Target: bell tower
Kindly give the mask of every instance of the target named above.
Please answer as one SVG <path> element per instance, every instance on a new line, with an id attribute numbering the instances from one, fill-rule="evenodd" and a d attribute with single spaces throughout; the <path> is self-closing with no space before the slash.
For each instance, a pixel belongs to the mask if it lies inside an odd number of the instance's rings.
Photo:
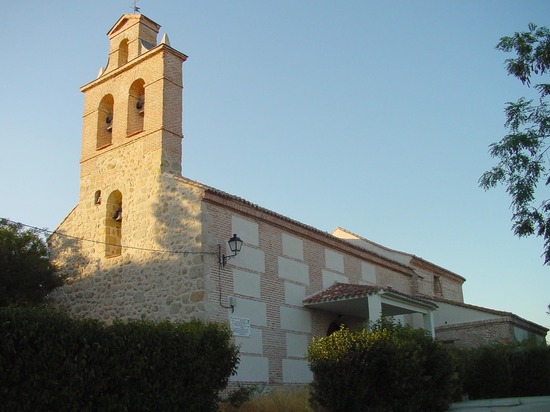
<path id="1" fill-rule="evenodd" d="M 139 174 L 140 170 L 146 169 L 148 173 L 162 173 L 181 174 L 182 146 L 182 64 L 188 57 L 170 47 L 167 35 L 163 37 L 161 43 L 157 45 L 158 24 L 141 14 L 126 14 L 121 17 L 107 33 L 110 43 L 108 63 L 105 68 L 101 68 L 97 78 L 81 88 L 85 98 L 84 103 L 81 167 L 81 186 L 96 173 L 114 172 L 117 178 L 128 179 L 130 174 Z M 107 165 L 107 170 L 102 169 Z"/>
<path id="2" fill-rule="evenodd" d="M 157 37 L 160 26 L 142 14 L 126 14 L 121 17 L 107 33 L 110 44 L 107 66 L 99 70 L 98 78 L 80 88 L 84 95 L 84 104 L 80 180 L 80 200 L 75 213 L 80 216 L 80 231 L 93 222 L 96 226 L 90 227 L 87 233 L 98 233 L 98 240 L 106 245 L 102 256 L 110 258 L 120 256 L 122 252 L 121 244 L 127 243 L 145 228 L 144 219 L 152 214 L 154 194 L 162 192 L 160 180 L 163 174 L 181 176 L 182 148 L 182 95 L 183 85 L 182 66 L 187 57 L 170 46 L 166 35 L 157 44 Z"/>
<path id="3" fill-rule="evenodd" d="M 84 102 L 80 179 L 80 193 L 78 203 L 68 214 L 49 239 L 52 260 L 72 281 L 57 292 L 55 299 L 77 315 L 98 318 L 108 321 L 118 318 L 139 318 L 145 315 L 152 319 L 183 318 L 189 315 L 205 316 L 207 304 L 203 301 L 209 283 L 201 279 L 209 270 L 202 256 L 163 252 L 203 250 L 203 221 L 207 216 L 201 203 L 203 189 L 186 182 L 181 176 L 182 144 L 182 68 L 187 56 L 172 48 L 166 36 L 157 41 L 160 26 L 149 18 L 137 13 L 123 15 L 107 33 L 110 45 L 107 65 L 100 70 L 96 79 L 83 86 Z M 194 301 L 191 295 L 192 288 L 199 288 L 202 292 Z"/>

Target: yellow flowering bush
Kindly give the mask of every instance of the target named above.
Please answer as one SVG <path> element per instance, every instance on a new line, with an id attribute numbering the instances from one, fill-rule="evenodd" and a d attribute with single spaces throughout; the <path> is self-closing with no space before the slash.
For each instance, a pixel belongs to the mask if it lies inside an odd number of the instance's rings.
<path id="1" fill-rule="evenodd" d="M 334 412 L 345 411 L 382 411 L 434 412 L 447 410 L 452 397 L 456 377 L 454 361 L 447 349 L 433 340 L 425 331 L 402 326 L 394 323 L 390 320 L 383 319 L 366 329 L 352 331 L 343 327 L 330 336 L 314 339 L 308 350 L 308 361 L 314 375 L 312 401 Z"/>

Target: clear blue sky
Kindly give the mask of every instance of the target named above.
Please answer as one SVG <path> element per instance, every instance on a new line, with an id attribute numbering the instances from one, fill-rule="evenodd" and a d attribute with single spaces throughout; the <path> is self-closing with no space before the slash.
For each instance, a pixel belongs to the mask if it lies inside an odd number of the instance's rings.
<path id="1" fill-rule="evenodd" d="M 172 46 L 190 56 L 184 67 L 184 175 L 330 233 L 338 225 L 393 249 L 412 253 L 464 276 L 465 302 L 515 313 L 550 328 L 550 316 L 545 313 L 550 299 L 550 268 L 542 266 L 542 239 L 516 239 L 510 230 L 510 201 L 503 189 L 485 192 L 477 186 L 478 177 L 495 162 L 488 156 L 488 145 L 504 136 L 504 104 L 530 92 L 516 80 L 506 75 L 503 63 L 506 55 L 493 49 L 500 37 L 526 29 L 529 22 L 549 27 L 550 3 L 546 0 L 423 1 L 251 0 L 162 1 L 140 0 L 141 12 L 162 25 L 161 32 L 169 35 Z M 83 97 L 78 88 L 94 79 L 107 58 L 108 44 L 106 33 L 123 13 L 132 12 L 132 0 L 61 0 L 44 2 L 22 0 L 3 3 L 0 27 L 3 49 L 0 67 L 1 186 L 0 216 L 53 230 L 77 203 Z"/>

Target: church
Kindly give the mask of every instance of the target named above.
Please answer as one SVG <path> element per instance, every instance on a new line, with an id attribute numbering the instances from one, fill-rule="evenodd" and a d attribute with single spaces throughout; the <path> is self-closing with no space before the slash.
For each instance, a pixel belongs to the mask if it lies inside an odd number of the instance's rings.
<path id="1" fill-rule="evenodd" d="M 462 289 L 465 278 L 427 260 L 382 246 L 341 227 L 329 234 L 241 198 L 182 176 L 183 66 L 188 56 L 172 47 L 166 34 L 158 41 L 160 26 L 140 13 L 123 15 L 107 33 L 110 45 L 107 64 L 92 81 L 80 88 L 84 96 L 79 200 L 49 239 L 53 260 L 70 278 L 66 285 L 54 292 L 51 299 L 75 315 L 111 322 L 115 319 L 141 319 L 183 321 L 194 318 L 228 324 L 240 349 L 240 365 L 233 381 L 246 383 L 289 384 L 310 383 L 312 376 L 306 359 L 307 347 L 313 337 L 323 337 L 340 327 L 359 328 L 384 316 L 391 316 L 405 324 L 425 329 L 441 342 L 460 347 L 470 347 L 493 342 L 544 341 L 548 329 L 513 314 L 464 304 Z"/>

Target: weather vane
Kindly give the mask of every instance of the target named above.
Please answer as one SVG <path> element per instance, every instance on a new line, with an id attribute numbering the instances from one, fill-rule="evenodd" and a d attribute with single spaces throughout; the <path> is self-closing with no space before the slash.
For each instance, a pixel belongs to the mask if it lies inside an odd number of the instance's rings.
<path id="1" fill-rule="evenodd" d="M 135 13 L 139 13 L 140 12 L 140 8 L 137 5 L 137 4 L 139 0 L 134 0 L 133 3 L 133 8 Z"/>

